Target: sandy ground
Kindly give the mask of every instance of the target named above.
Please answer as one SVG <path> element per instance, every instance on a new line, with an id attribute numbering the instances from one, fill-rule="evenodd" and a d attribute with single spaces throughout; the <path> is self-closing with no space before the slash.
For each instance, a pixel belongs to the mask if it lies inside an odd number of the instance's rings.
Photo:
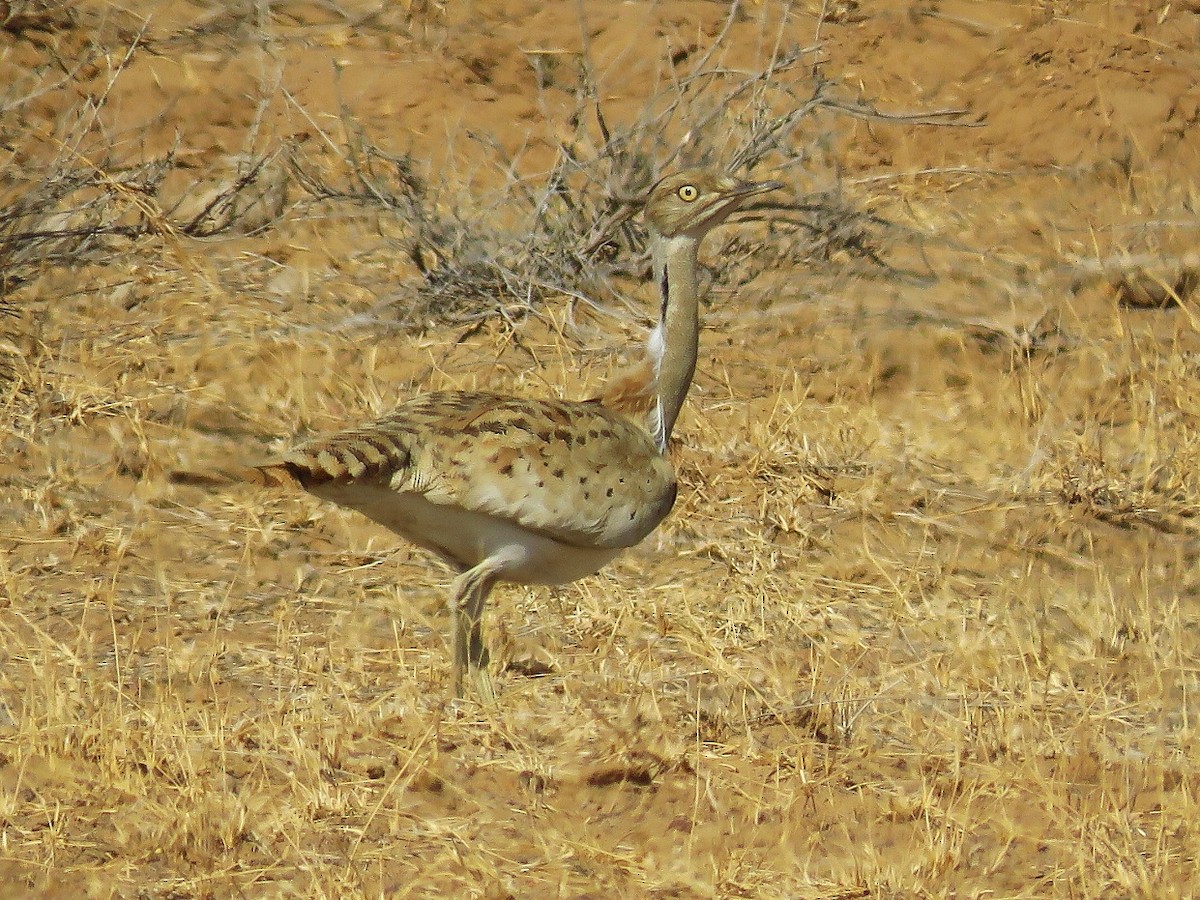
<path id="1" fill-rule="evenodd" d="M 699 2 L 207 2 L 62 3 L 0 2 L 0 423 L 0 880 L 6 896 L 86 897 L 1188 897 L 1199 893 L 1200 819 L 1200 337 L 1197 333 L 1200 7 L 1196 2 L 850 2 Z M 499 703 L 449 703 L 445 568 L 362 519 L 307 497 L 173 485 L 169 470 L 268 458 L 297 436 L 355 423 L 425 388 L 486 386 L 531 395 L 586 396 L 636 353 L 654 307 L 636 223 L 620 222 L 620 200 L 680 163 L 743 164 L 789 185 L 768 208 L 712 236 L 700 373 L 676 434 L 681 501 L 657 534 L 597 576 L 558 590 L 498 589 L 488 616 Z"/>

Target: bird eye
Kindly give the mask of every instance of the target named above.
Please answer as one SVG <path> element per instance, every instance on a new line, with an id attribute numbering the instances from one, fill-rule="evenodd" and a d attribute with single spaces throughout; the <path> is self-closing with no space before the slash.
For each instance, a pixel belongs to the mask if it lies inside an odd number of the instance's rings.
<path id="1" fill-rule="evenodd" d="M 678 189 L 677 194 L 680 199 L 688 203 L 695 201 L 698 197 L 699 193 L 697 188 L 693 185 L 689 184 L 685 184 Z"/>

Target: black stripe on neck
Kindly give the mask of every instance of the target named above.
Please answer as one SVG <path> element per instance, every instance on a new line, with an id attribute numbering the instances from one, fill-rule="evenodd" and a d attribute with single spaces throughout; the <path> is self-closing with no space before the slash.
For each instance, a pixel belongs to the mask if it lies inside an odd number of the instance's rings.
<path id="1" fill-rule="evenodd" d="M 661 302 L 660 311 L 660 319 L 665 320 L 669 298 L 669 276 L 666 266 L 664 266 L 661 274 L 660 283 L 660 298 Z"/>

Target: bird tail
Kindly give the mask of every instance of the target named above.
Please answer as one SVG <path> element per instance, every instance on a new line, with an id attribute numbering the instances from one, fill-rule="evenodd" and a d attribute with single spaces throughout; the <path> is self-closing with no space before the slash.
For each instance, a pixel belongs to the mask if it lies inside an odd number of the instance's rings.
<path id="1" fill-rule="evenodd" d="M 208 468 L 199 471 L 187 470 L 177 470 L 169 473 L 168 478 L 171 483 L 209 488 L 248 485 L 265 488 L 292 488 L 302 486 L 290 466 L 284 463 L 276 463 L 257 466 L 239 466 L 215 468 Z"/>

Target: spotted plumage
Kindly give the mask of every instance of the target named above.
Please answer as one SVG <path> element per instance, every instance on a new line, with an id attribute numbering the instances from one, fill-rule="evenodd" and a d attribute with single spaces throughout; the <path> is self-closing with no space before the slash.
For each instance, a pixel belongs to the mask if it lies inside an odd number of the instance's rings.
<path id="1" fill-rule="evenodd" d="M 438 391 L 410 400 L 379 421 L 295 448 L 280 463 L 261 468 L 289 476 L 312 494 L 357 510 L 416 543 L 437 550 L 454 566 L 464 569 L 476 563 L 472 553 L 447 551 L 446 539 L 415 532 L 395 511 L 394 494 L 415 493 L 434 506 L 461 508 L 502 519 L 569 547 L 619 550 L 638 544 L 670 511 L 676 492 L 673 469 L 641 426 L 600 404 L 552 400 L 525 400 L 492 393 Z"/>

